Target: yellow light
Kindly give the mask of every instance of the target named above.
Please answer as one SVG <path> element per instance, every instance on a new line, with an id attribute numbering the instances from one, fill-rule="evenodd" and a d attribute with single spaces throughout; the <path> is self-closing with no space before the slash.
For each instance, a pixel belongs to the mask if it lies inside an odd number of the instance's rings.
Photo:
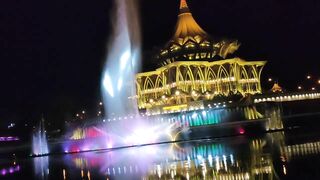
<path id="1" fill-rule="evenodd" d="M 250 62 L 237 58 L 211 62 L 201 61 L 182 61 L 172 62 L 153 71 L 136 74 L 136 78 L 139 83 L 137 94 L 138 104 L 139 108 L 151 108 L 154 106 L 159 106 L 160 101 L 164 106 L 177 104 L 186 101 L 195 101 L 202 96 L 202 93 L 198 94 L 198 90 L 202 92 L 209 90 L 213 94 L 209 93 L 204 94 L 204 98 L 208 100 L 214 97 L 214 95 L 221 93 L 226 94 L 231 90 L 222 88 L 231 83 L 235 86 L 236 90 L 244 94 L 247 93 L 253 94 L 261 92 L 260 83 L 260 76 L 262 68 L 266 61 L 258 61 Z M 241 77 L 240 74 L 229 74 L 230 69 L 227 65 L 230 64 L 238 64 L 240 69 L 237 69 L 245 74 L 250 73 L 240 67 L 246 66 L 251 66 L 256 69 L 258 74 L 254 74 L 253 77 Z M 171 100 L 185 95 L 188 94 L 193 98 L 187 98 L 180 101 L 173 101 L 167 102 L 166 99 Z M 170 76 L 169 69 L 171 69 L 179 74 L 180 79 L 174 78 Z M 209 76 L 204 75 L 207 73 L 205 69 L 209 69 L 213 66 L 218 66 L 222 68 L 211 69 L 209 72 L 213 74 Z M 247 90 L 251 84 L 257 86 L 257 90 Z M 186 75 L 182 72 L 183 70 L 182 66 L 190 69 Z M 152 99 L 157 103 L 150 104 L 150 97 L 156 97 Z M 168 95 L 165 94 L 173 90 L 172 94 Z M 201 71 L 193 71 L 194 67 Z M 275 80 L 270 76 L 271 83 Z M 193 60 L 195 56 L 191 55 L 186 58 L 192 57 Z M 222 73 L 224 75 L 218 75 Z M 266 80 L 268 83 L 268 78 Z"/>
<path id="2" fill-rule="evenodd" d="M 185 104 L 181 105 L 169 106 L 163 107 L 163 110 L 179 110 L 183 108 L 186 108 L 188 106 Z"/>
<path id="3" fill-rule="evenodd" d="M 63 171 L 63 179 L 66 179 L 66 172 L 64 168 Z"/>
<path id="4" fill-rule="evenodd" d="M 149 102 L 152 103 L 155 101 L 152 99 L 150 99 Z"/>

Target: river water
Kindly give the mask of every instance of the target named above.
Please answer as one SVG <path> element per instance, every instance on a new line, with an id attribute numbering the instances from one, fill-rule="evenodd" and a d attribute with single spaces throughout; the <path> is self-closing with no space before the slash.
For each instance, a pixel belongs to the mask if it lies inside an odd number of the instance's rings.
<path id="1" fill-rule="evenodd" d="M 298 130 L 282 131 L 269 133 L 257 136 L 247 135 L 213 139 L 203 139 L 171 144 L 152 145 L 141 147 L 127 148 L 110 151 L 105 151 L 84 153 L 65 155 L 53 155 L 48 157 L 28 158 L 18 158 L 12 155 L 9 157 L 2 157 L 0 160 L 0 179 L 117 179 L 121 180 L 126 179 L 320 179 L 320 131 L 309 131 L 306 129 L 296 129 Z"/>

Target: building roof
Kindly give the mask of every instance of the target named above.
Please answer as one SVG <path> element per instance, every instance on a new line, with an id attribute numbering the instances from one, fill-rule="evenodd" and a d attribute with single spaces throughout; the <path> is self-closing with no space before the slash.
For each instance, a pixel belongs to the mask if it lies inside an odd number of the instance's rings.
<path id="1" fill-rule="evenodd" d="M 212 61 L 215 56 L 219 56 L 219 60 L 226 58 L 228 54 L 232 54 L 238 49 L 239 45 L 238 40 L 229 40 L 223 39 L 213 38 L 204 31 L 194 19 L 186 1 L 187 0 L 180 0 L 180 4 L 178 17 L 173 37 L 169 41 L 156 57 L 162 65 L 166 65 L 175 61 L 198 60 Z"/>
<path id="2" fill-rule="evenodd" d="M 187 4 L 186 0 L 181 0 L 180 4 L 180 8 L 178 18 L 176 25 L 174 36 L 173 39 L 179 38 L 194 37 L 198 35 L 203 36 L 207 36 L 207 34 L 197 23 L 194 19 L 191 13 Z"/>
<path id="3" fill-rule="evenodd" d="M 275 93 L 276 92 L 282 92 L 282 88 L 281 87 L 277 82 L 275 82 L 271 90 L 271 91 Z"/>

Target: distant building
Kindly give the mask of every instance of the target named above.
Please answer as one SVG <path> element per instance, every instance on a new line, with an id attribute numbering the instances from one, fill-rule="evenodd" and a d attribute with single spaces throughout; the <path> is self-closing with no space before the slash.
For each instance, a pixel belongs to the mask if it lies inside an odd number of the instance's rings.
<path id="1" fill-rule="evenodd" d="M 240 45 L 237 40 L 218 39 L 207 34 L 197 23 L 194 19 L 185 0 L 181 0 L 180 5 L 180 9 L 174 35 L 164 47 L 155 57 L 162 66 L 154 71 L 139 73 L 136 76 L 136 80 L 138 104 L 139 109 L 145 109 L 150 110 L 155 108 L 165 110 L 182 110 L 204 100 L 211 100 L 217 96 L 228 96 L 231 94 L 242 94 L 240 95 L 261 93 L 260 76 L 266 61 L 247 61 L 237 57 L 230 58 Z"/>
<path id="2" fill-rule="evenodd" d="M 275 93 L 279 92 L 283 92 L 282 89 L 278 83 L 279 82 L 275 82 L 272 88 L 271 89 L 272 92 Z"/>

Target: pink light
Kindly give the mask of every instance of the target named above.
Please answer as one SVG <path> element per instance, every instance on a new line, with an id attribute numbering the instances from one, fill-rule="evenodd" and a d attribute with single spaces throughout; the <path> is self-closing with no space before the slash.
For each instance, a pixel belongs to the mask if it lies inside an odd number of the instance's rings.
<path id="1" fill-rule="evenodd" d="M 11 175 L 14 171 L 14 170 L 11 166 L 11 168 L 9 168 L 9 172 Z"/>
<path id="2" fill-rule="evenodd" d="M 240 128 L 239 131 L 240 134 L 244 134 L 245 132 L 246 131 L 242 128 Z"/>
<path id="3" fill-rule="evenodd" d="M 19 165 L 17 166 L 10 167 L 8 168 L 4 168 L 0 171 L 0 175 L 4 176 L 8 174 L 9 172 L 11 174 L 15 172 L 20 171 L 20 166 Z"/>
<path id="4" fill-rule="evenodd" d="M 1 172 L 2 175 L 6 175 L 7 173 L 6 169 L 2 169 Z"/>

